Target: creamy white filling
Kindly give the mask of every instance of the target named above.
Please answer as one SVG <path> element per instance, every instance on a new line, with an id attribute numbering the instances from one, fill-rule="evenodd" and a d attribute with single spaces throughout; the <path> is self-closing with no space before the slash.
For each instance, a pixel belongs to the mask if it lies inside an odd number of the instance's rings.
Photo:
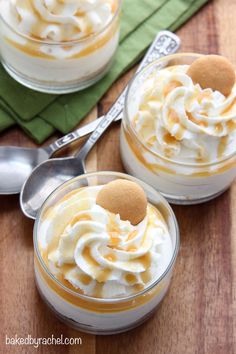
<path id="1" fill-rule="evenodd" d="M 46 254 L 49 269 L 56 276 L 61 275 L 72 284 L 74 288 L 78 289 L 87 295 L 109 298 L 129 295 L 137 291 L 137 287 L 145 288 L 165 271 L 170 261 L 172 254 L 172 243 L 167 227 L 160 215 L 149 205 L 147 211 L 147 215 L 143 221 L 135 227 L 128 221 L 122 221 L 118 215 L 113 215 L 96 204 L 96 195 L 102 186 L 88 187 L 73 194 L 66 199 L 58 202 L 48 213 L 41 225 L 39 231 L 39 244 L 42 254 Z"/>
<path id="2" fill-rule="evenodd" d="M 180 65 L 160 70 L 147 79 L 140 88 L 138 95 L 138 102 L 131 103 L 130 111 L 133 116 L 132 123 L 140 138 L 143 141 L 153 150 L 163 155 L 176 161 L 193 163 L 198 162 L 213 162 L 235 151 L 236 137 L 236 85 L 233 89 L 231 94 L 227 98 L 220 93 L 209 88 L 204 90 L 197 84 L 194 84 L 191 79 L 186 73 L 189 65 Z"/>

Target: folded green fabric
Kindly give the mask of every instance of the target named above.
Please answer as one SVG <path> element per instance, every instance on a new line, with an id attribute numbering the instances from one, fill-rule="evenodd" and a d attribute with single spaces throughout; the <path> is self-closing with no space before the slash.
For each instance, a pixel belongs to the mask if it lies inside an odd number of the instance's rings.
<path id="1" fill-rule="evenodd" d="M 116 79 L 137 61 L 138 61 L 152 41 L 159 30 L 164 29 L 176 30 L 180 26 L 198 10 L 207 0 L 123 0 L 123 5 L 120 42 L 117 54 L 112 67 L 108 74 L 100 81 L 88 89 L 73 94 L 58 96 L 39 93 L 26 88 L 16 82 L 0 67 L 0 132 L 16 122 L 29 135 L 38 143 L 41 143 L 57 129 L 64 134 L 72 130 L 100 99 Z"/>

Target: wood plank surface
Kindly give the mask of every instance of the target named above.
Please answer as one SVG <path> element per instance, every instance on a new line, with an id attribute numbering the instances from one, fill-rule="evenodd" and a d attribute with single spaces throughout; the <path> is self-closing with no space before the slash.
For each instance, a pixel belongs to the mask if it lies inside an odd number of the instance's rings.
<path id="1" fill-rule="evenodd" d="M 0 333 L 0 353 L 37 353 L 126 354 L 236 354 L 236 182 L 232 187 L 220 197 L 203 205 L 186 207 L 177 205 L 173 207 L 179 223 L 181 235 L 181 247 L 175 270 L 171 288 L 157 313 L 146 323 L 132 331 L 114 336 L 94 336 L 75 331 L 59 322 L 50 312 L 39 297 L 34 284 L 32 231 L 33 223 L 21 214 L 17 196 L 0 197 L 0 286 L 1 290 L 0 303 Z M 214 0 L 207 5 L 177 32 L 182 41 L 181 51 L 187 51 L 205 53 L 217 53 L 225 55 L 236 65 L 236 32 L 235 28 L 236 8 L 236 0 Z M 90 155 L 87 165 L 88 170 L 108 170 L 123 171 L 119 153 L 119 124 L 115 124 L 97 145 Z M 71 338 L 82 337 L 82 346 L 41 346 L 37 348 L 22 346 L 5 346 L 5 336 L 34 337 L 50 337 L 53 333 L 56 338 L 62 336 Z M 132 75 L 132 71 L 113 86 L 83 124 L 106 111 Z M 0 145 L 35 146 L 18 128 L 13 128 L 0 135 Z"/>

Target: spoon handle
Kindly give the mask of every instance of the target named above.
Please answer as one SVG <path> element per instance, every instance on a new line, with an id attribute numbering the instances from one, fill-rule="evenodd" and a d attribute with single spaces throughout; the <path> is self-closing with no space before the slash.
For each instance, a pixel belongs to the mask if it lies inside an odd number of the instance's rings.
<path id="1" fill-rule="evenodd" d="M 158 34 L 149 49 L 138 68 L 137 73 L 147 66 L 149 64 L 155 60 L 159 58 L 170 54 L 176 52 L 180 45 L 180 39 L 174 34 L 168 31 L 162 31 L 158 33 Z M 116 118 L 122 111 L 124 106 L 125 99 L 128 86 L 126 86 L 124 90 L 98 125 L 94 131 L 80 150 L 76 156 L 77 159 L 84 160 L 92 148 L 101 136 L 107 129 Z"/>
<path id="2" fill-rule="evenodd" d="M 159 58 L 176 52 L 180 45 L 180 39 L 176 35 L 171 32 L 167 31 L 162 31 L 158 33 L 158 34 L 147 54 L 144 58 L 139 67 L 138 70 L 139 71 L 147 65 L 153 61 Z M 73 142 L 80 139 L 80 138 L 89 134 L 95 130 L 104 117 L 104 116 L 97 119 L 92 122 L 87 124 L 83 127 L 79 128 L 75 131 L 71 132 L 55 141 L 51 144 L 43 149 L 46 150 L 50 158 L 56 151 L 57 153 L 60 149 L 69 145 Z M 112 107 L 117 107 L 113 110 L 113 114 L 116 114 L 116 120 L 120 120 L 122 116 L 123 104 L 120 108 L 120 100 L 115 102 Z M 125 96 L 125 92 L 123 92 L 123 101 Z M 119 111 L 119 114 L 114 113 Z"/>

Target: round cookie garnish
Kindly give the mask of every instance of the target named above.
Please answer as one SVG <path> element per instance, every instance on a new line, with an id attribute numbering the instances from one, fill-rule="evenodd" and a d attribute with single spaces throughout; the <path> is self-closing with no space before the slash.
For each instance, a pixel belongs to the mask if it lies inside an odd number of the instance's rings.
<path id="1" fill-rule="evenodd" d="M 235 70 L 232 64 L 224 57 L 217 55 L 207 55 L 199 58 L 194 61 L 190 66 L 187 73 L 192 79 L 195 84 L 198 83 L 202 89 L 210 88 L 217 91 L 221 92 L 224 96 L 228 96 L 231 92 L 233 87 L 235 84 Z"/>
<path id="2" fill-rule="evenodd" d="M 126 180 L 121 179 L 117 179 L 105 185 L 99 192 L 97 196 L 96 203 L 105 209 L 115 214 L 119 214 L 121 219 L 125 221 L 128 220 L 134 225 L 136 225 L 142 221 L 145 217 L 147 212 L 147 198 L 143 189 L 139 185 L 134 182 Z"/>

